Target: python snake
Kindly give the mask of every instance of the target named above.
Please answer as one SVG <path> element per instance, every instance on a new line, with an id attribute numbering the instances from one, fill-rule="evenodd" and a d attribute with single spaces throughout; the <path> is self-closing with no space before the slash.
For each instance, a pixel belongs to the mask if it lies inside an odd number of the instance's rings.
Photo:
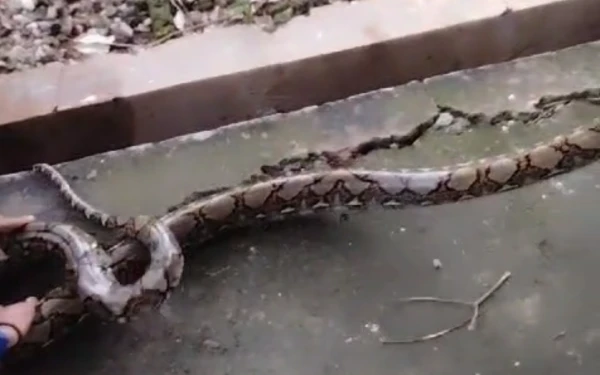
<path id="1" fill-rule="evenodd" d="M 52 167 L 46 164 L 36 164 L 32 170 L 47 177 L 57 186 L 72 208 L 83 213 L 87 219 L 110 229 L 123 229 L 125 235 L 144 245 L 150 255 L 150 263 L 142 276 L 133 283 L 125 285 L 118 281 L 114 273 L 110 256 L 93 237 L 76 226 L 60 223 L 33 222 L 14 234 L 0 237 L 0 247 L 8 257 L 3 263 L 3 267 L 10 266 L 10 262 L 21 264 L 29 258 L 49 253 L 60 255 L 65 265 L 65 284 L 53 289 L 39 300 L 31 332 L 26 337 L 23 344 L 34 343 L 47 344 L 58 329 L 57 325 L 69 325 L 82 319 L 73 313 L 92 312 L 101 317 L 120 322 L 127 322 L 142 309 L 159 306 L 180 282 L 184 266 L 182 253 L 179 243 L 170 230 L 158 220 L 142 216 L 129 218 L 109 215 L 88 204 L 74 193 L 65 179 Z"/>
<path id="2" fill-rule="evenodd" d="M 456 202 L 510 190 L 543 180 L 588 164 L 600 158 L 600 125 L 579 128 L 567 135 L 558 136 L 548 143 L 538 144 L 529 150 L 512 156 L 502 155 L 492 159 L 428 170 L 376 171 L 352 169 L 337 169 L 293 175 L 222 190 L 180 207 L 155 220 L 152 228 L 169 228 L 158 232 L 167 233 L 169 229 L 183 247 L 193 243 L 199 243 L 229 228 L 249 225 L 258 221 L 273 220 L 331 209 L 361 210 L 375 204 L 392 210 L 412 205 L 426 206 Z M 46 345 L 66 332 L 88 313 L 79 296 L 65 285 L 45 295 L 39 306 L 36 321 L 20 347 L 30 346 L 39 347 Z M 87 212 L 86 216 L 106 226 L 124 222 L 108 219 L 104 216 L 90 213 L 97 211 L 78 198 L 56 171 L 47 167 L 37 167 L 37 171 L 47 174 L 60 186 L 63 193 L 76 209 Z M 140 246 L 126 238 L 108 250 L 113 270 L 139 257 Z M 36 237 L 35 227 L 27 227 L 23 234 L 15 236 L 15 244 L 32 229 L 32 237 Z M 178 253 L 176 240 L 165 240 L 172 254 Z M 145 240 L 133 230 L 139 240 L 152 248 L 156 242 Z M 104 295 L 108 301 L 112 296 Z M 135 229 L 137 224 L 130 224 Z"/>

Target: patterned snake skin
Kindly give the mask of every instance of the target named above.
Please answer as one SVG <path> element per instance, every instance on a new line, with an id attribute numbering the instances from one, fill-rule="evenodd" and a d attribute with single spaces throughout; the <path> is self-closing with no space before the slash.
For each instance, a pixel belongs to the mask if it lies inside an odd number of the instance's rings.
<path id="1" fill-rule="evenodd" d="M 133 314 L 132 304 L 145 303 L 141 295 L 156 295 L 160 298 L 150 298 L 153 304 L 164 299 L 172 287 L 178 284 L 183 265 L 178 242 L 184 247 L 202 242 L 230 228 L 244 226 L 265 220 L 276 220 L 296 215 L 310 214 L 324 210 L 361 210 L 373 205 L 396 210 L 411 205 L 427 206 L 455 202 L 515 189 L 586 165 L 600 158 L 600 125 L 579 128 L 568 135 L 559 136 L 547 143 L 538 145 L 520 154 L 432 170 L 377 171 L 341 169 L 292 175 L 223 190 L 184 205 L 155 220 L 117 219 L 102 213 L 81 200 L 55 170 L 45 165 L 36 166 L 35 171 L 47 176 L 58 185 L 72 207 L 85 213 L 87 217 L 105 226 L 127 228 L 129 235 L 149 248 L 156 264 L 163 261 L 162 266 L 146 273 L 147 277 L 138 279 L 130 289 L 119 285 L 104 266 L 110 258 L 112 272 L 119 268 L 126 269 L 140 257 L 140 247 L 128 237 L 107 251 L 107 256 L 103 255 L 93 239 L 73 226 L 35 223 L 16 235 L 12 235 L 3 240 L 2 247 L 11 257 L 15 257 L 33 242 L 41 242 L 43 251 L 54 249 L 62 250 L 67 260 L 67 270 L 74 276 L 65 285 L 46 294 L 39 303 L 35 322 L 30 332 L 16 349 L 36 348 L 43 347 L 64 334 L 90 312 L 82 301 L 89 299 L 107 308 L 117 317 Z M 89 258 L 89 265 L 76 259 Z"/>
<path id="2" fill-rule="evenodd" d="M 83 213 L 87 219 L 110 229 L 123 229 L 126 237 L 130 237 L 146 247 L 150 254 L 150 263 L 142 276 L 132 284 L 124 285 L 118 281 L 111 267 L 112 261 L 108 253 L 102 249 L 94 238 L 79 228 L 69 224 L 33 222 L 15 234 L 0 237 L 0 246 L 9 258 L 2 263 L 5 268 L 11 262 L 24 263 L 27 258 L 34 257 L 50 252 L 60 255 L 65 264 L 65 285 L 50 291 L 38 304 L 31 333 L 26 337 L 25 344 L 34 343 L 46 344 L 50 342 L 54 332 L 62 327 L 80 320 L 82 311 L 90 311 L 103 318 L 123 323 L 128 321 L 143 309 L 159 306 L 180 282 L 184 266 L 182 251 L 172 232 L 166 226 L 156 219 L 143 217 L 125 218 L 109 215 L 91 206 L 76 195 L 62 176 L 52 167 L 46 164 L 38 164 L 33 167 L 34 172 L 43 175 L 60 188 L 61 195 L 66 198 L 71 207 Z M 47 319 L 49 311 L 55 311 L 54 319 Z"/>

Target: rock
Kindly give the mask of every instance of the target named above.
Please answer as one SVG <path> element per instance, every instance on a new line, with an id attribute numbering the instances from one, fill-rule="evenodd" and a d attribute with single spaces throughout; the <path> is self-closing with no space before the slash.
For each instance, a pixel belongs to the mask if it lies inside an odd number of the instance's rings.
<path id="1" fill-rule="evenodd" d="M 56 36 L 60 35 L 62 28 L 62 26 L 58 23 L 54 23 L 50 25 L 49 30 L 49 35 L 52 36 Z M 67 32 L 66 35 L 70 34 L 70 28 Z"/>
<path id="2" fill-rule="evenodd" d="M 22 26 L 30 22 L 31 20 L 26 16 L 22 14 L 15 14 L 12 16 L 12 20 L 20 26 Z"/>
<path id="3" fill-rule="evenodd" d="M 135 27 L 135 30 L 141 33 L 147 33 L 151 31 L 150 26 L 144 23 L 141 23 Z"/>
<path id="4" fill-rule="evenodd" d="M 28 56 L 28 51 L 21 45 L 14 45 L 9 51 L 7 55 L 7 57 L 11 60 L 13 60 L 21 62 L 26 60 Z"/>
<path id="5" fill-rule="evenodd" d="M 133 37 L 134 31 L 129 25 L 121 20 L 122 19 L 116 18 L 113 22 L 110 28 L 112 34 L 116 36 L 118 40 L 128 40 Z"/>
<path id="6" fill-rule="evenodd" d="M 194 10 L 187 13 L 187 17 L 189 22 L 193 25 L 197 25 L 201 24 L 205 21 L 205 17 L 203 13 L 199 11 Z"/>
<path id="7" fill-rule="evenodd" d="M 102 12 L 104 8 L 103 4 L 99 1 L 94 1 L 91 6 L 92 10 L 94 13 L 98 13 Z"/>
<path id="8" fill-rule="evenodd" d="M 26 25 L 25 29 L 29 31 L 33 37 L 38 38 L 41 36 L 41 31 L 38 23 L 34 22 L 32 22 Z"/>
<path id="9" fill-rule="evenodd" d="M 45 35 L 49 33 L 50 28 L 52 24 L 51 22 L 44 20 L 37 22 L 38 27 L 38 31 L 39 29 L 40 33 L 45 34 Z"/>
<path id="10" fill-rule="evenodd" d="M 206 339 L 202 342 L 202 346 L 212 352 L 215 352 L 222 353 L 227 351 L 227 348 L 225 347 L 220 343 L 214 340 L 210 339 Z"/>
<path id="11" fill-rule="evenodd" d="M 135 6 L 132 6 L 126 3 L 122 3 L 124 4 L 121 4 L 117 7 L 119 12 L 121 16 L 125 16 L 130 15 L 135 12 L 136 9 Z"/>
<path id="12" fill-rule="evenodd" d="M 60 60 L 65 62 L 83 58 L 74 46 L 78 37 L 84 36 L 91 30 L 95 30 L 97 34 L 106 38 L 115 38 L 116 42 L 137 45 L 150 43 L 156 39 L 151 19 L 147 0 L 0 0 L 0 74 L 34 67 L 49 62 Z M 207 26 L 226 20 L 233 21 L 238 17 L 240 21 L 246 22 L 247 12 L 256 12 L 255 3 L 278 2 L 287 3 L 280 0 L 169 0 L 170 11 L 166 13 L 167 23 L 174 22 L 173 17 L 178 7 L 172 4 L 183 5 L 187 11 L 183 13 L 179 13 L 176 19 L 179 27 L 183 28 L 184 13 L 187 17 L 184 24 Z M 201 27 L 196 27 L 193 32 L 202 32 Z"/>
<path id="13" fill-rule="evenodd" d="M 438 117 L 434 126 L 434 128 L 438 129 L 447 127 L 451 125 L 454 120 L 454 118 L 450 113 L 444 112 L 438 116 Z"/>
<path id="14" fill-rule="evenodd" d="M 3 4 L 6 8 L 6 12 L 8 13 L 12 13 L 20 11 L 22 8 L 22 4 L 21 0 L 3 0 Z"/>
<path id="15" fill-rule="evenodd" d="M 33 11 L 36 7 L 37 3 L 37 0 L 20 0 L 22 8 L 25 9 L 29 11 Z"/>
<path id="16" fill-rule="evenodd" d="M 47 9 L 46 14 L 46 18 L 50 20 L 53 20 L 58 18 L 58 7 L 54 5 L 50 5 Z"/>
<path id="17" fill-rule="evenodd" d="M 61 28 L 60 33 L 67 36 L 75 36 L 73 32 L 74 27 L 74 23 L 71 17 L 65 17 L 60 25 Z"/>
<path id="18" fill-rule="evenodd" d="M 109 6 L 104 7 L 100 13 L 104 16 L 109 18 L 114 17 L 117 13 L 118 11 L 116 7 L 112 5 L 107 5 Z"/>
<path id="19" fill-rule="evenodd" d="M 50 46 L 43 44 L 39 46 L 38 46 L 35 51 L 34 56 L 39 62 L 45 63 L 51 61 L 51 58 L 53 54 L 53 50 Z"/>

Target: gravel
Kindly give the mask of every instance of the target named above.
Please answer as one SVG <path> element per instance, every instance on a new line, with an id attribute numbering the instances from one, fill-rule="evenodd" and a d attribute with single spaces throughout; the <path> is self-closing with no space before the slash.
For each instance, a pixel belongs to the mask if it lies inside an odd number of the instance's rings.
<path id="1" fill-rule="evenodd" d="M 277 26 L 298 15 L 308 14 L 311 8 L 345 0 L 0 0 L 0 74 L 22 71 L 57 61 L 65 62 L 78 60 L 90 53 L 129 52 L 136 48 L 147 48 L 173 38 L 177 38 L 188 32 L 200 32 L 209 26 L 243 23 L 256 23 L 268 31 L 274 31 Z M 84 43 L 94 40 L 93 44 L 85 44 L 88 48 L 83 50 Z"/>

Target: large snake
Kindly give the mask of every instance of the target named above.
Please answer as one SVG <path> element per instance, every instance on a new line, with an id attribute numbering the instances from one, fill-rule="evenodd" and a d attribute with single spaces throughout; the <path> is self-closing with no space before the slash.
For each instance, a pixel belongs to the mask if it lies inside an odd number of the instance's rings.
<path id="1" fill-rule="evenodd" d="M 361 210 L 375 204 L 392 210 L 412 205 L 426 206 L 456 202 L 514 189 L 558 175 L 588 164 L 600 158 L 600 124 L 590 127 L 577 129 L 568 135 L 562 135 L 545 144 L 538 144 L 529 150 L 513 156 L 503 155 L 493 159 L 429 170 L 375 171 L 352 169 L 337 169 L 293 175 L 222 190 L 180 207 L 155 220 L 155 229 L 161 225 L 169 229 L 184 248 L 193 243 L 200 243 L 229 228 L 249 225 L 258 221 L 271 220 L 335 209 Z M 66 286 L 56 292 L 48 293 L 41 301 L 36 322 L 20 346 L 43 346 L 59 337 L 88 313 L 79 296 Z M 113 270 L 140 257 L 140 247 L 126 239 L 109 250 Z M 79 199 L 64 180 L 59 180 L 57 173 L 48 173 L 57 182 L 65 196 L 78 208 L 88 212 L 87 217 L 94 218 L 89 212 L 96 211 Z M 19 234 L 12 243 L 16 248 L 25 234 Z M 51 172 L 50 168 L 38 168 L 43 173 Z M 102 225 L 112 221 L 98 218 Z M 178 244 L 168 240 L 171 246 L 175 249 Z M 34 229 L 31 236 L 36 237 Z"/>
<path id="2" fill-rule="evenodd" d="M 169 228 L 156 219 L 142 216 L 129 218 L 110 215 L 97 209 L 81 199 L 72 190 L 66 180 L 52 167 L 46 164 L 36 164 L 33 170 L 47 177 L 60 188 L 60 192 L 74 209 L 83 213 L 87 219 L 111 229 L 123 229 L 125 235 L 144 245 L 150 256 L 150 263 L 141 277 L 133 283 L 124 285 L 115 276 L 111 258 L 92 236 L 75 226 L 69 224 L 36 222 L 29 224 L 13 235 L 5 235 L 0 238 L 0 246 L 8 257 L 2 266 L 7 267 L 10 262 L 24 262 L 29 258 L 42 256 L 46 253 L 58 254 L 65 263 L 66 279 L 64 285 L 52 290 L 38 302 L 32 330 L 24 342 L 47 344 L 66 321 L 75 322 L 81 320 L 77 314 L 86 310 L 105 318 L 119 322 L 127 322 L 142 309 L 159 306 L 180 282 L 184 266 L 182 253 L 178 242 Z M 54 319 L 46 319 L 51 314 Z"/>

